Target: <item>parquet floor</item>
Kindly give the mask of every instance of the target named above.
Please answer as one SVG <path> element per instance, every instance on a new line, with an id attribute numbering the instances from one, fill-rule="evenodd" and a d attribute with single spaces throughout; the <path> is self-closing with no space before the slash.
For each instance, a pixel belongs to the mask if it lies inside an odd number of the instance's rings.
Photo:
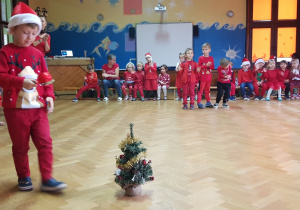
<path id="1" fill-rule="evenodd" d="M 36 151 L 32 143 L 30 153 L 29 152 L 34 190 L 30 192 L 19 192 L 16 186 L 17 179 L 11 154 L 11 144 L 6 127 L 0 127 L 0 160 L 1 164 L 0 177 L 0 209 L 64 209 L 128 209 L 132 210 L 147 209 L 229 209 L 300 210 L 300 140 L 299 136 L 300 100 L 288 101 L 243 101 L 229 102 L 230 109 L 181 110 L 182 104 L 173 100 L 154 102 L 127 101 L 117 102 L 113 99 L 109 102 L 86 100 L 81 100 L 77 103 L 71 103 L 72 96 L 61 96 L 56 102 L 55 112 L 49 116 L 54 148 L 54 178 L 67 182 L 68 188 L 60 194 L 41 193 L 39 189 L 40 178 Z M 118 145 L 126 136 L 129 131 L 129 122 L 135 123 L 134 132 L 141 139 L 148 150 L 147 158 L 151 159 L 155 180 L 142 186 L 143 194 L 136 198 L 125 197 L 122 189 L 114 183 L 115 157 L 121 154 Z M 0 120 L 3 120 L 3 113 L 0 109 Z"/>

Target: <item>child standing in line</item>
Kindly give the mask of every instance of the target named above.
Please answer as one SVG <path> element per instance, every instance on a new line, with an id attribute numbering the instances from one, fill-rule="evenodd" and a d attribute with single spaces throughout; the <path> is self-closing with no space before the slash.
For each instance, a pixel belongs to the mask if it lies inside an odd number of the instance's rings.
<path id="1" fill-rule="evenodd" d="M 238 83 L 240 87 L 243 99 L 246 100 L 250 100 L 250 97 L 253 91 L 253 83 L 255 83 L 257 81 L 250 69 L 250 61 L 246 58 L 244 58 L 242 64 L 242 69 L 239 70 L 238 75 Z M 248 90 L 247 95 L 245 89 L 247 86 Z"/>
<path id="2" fill-rule="evenodd" d="M 143 63 L 139 62 L 138 64 L 137 62 L 137 71 L 133 74 L 134 82 L 134 99 L 133 97 L 132 101 L 136 101 L 137 95 L 137 94 L 138 89 L 141 97 L 141 101 L 144 101 L 144 94 L 143 90 L 144 84 L 144 78 L 145 78 L 143 70 Z"/>
<path id="3" fill-rule="evenodd" d="M 181 101 L 182 99 L 182 87 L 181 76 L 181 72 L 179 70 L 180 65 L 184 60 L 185 62 L 185 54 L 183 53 L 179 53 L 179 61 L 176 66 L 176 69 L 175 69 L 177 73 L 176 76 L 176 85 L 178 98 L 174 99 L 177 101 Z"/>
<path id="4" fill-rule="evenodd" d="M 290 100 L 289 96 L 290 88 L 290 84 L 289 80 L 290 72 L 287 68 L 287 61 L 283 60 L 280 63 L 280 69 L 278 69 L 278 80 L 280 84 L 280 85 L 283 89 L 285 86 L 285 98 L 286 100 Z"/>
<path id="5" fill-rule="evenodd" d="M 98 76 L 96 72 L 94 72 L 94 68 L 92 64 L 89 64 L 87 67 L 88 72 L 84 78 L 86 83 L 87 83 L 86 85 L 80 88 L 80 89 L 73 100 L 73 102 L 78 102 L 78 99 L 82 93 L 83 92 L 88 90 L 92 88 L 97 90 L 97 101 L 100 102 L 100 88 L 98 84 Z"/>
<path id="6" fill-rule="evenodd" d="M 231 74 L 231 88 L 229 100 L 232 101 L 236 101 L 235 95 L 236 89 L 236 85 L 235 76 L 234 72 L 232 68 L 233 68 L 233 62 L 229 61 L 229 64 L 231 68 L 232 73 Z"/>
<path id="7" fill-rule="evenodd" d="M 160 100 L 160 96 L 161 90 L 162 88 L 164 95 L 164 100 L 167 100 L 167 89 L 169 88 L 170 84 L 170 76 L 167 72 L 168 68 L 167 65 L 162 65 L 161 68 L 161 72 L 158 77 L 158 81 L 157 96 L 158 96 L 157 100 Z"/>
<path id="8" fill-rule="evenodd" d="M 144 68 L 145 74 L 145 80 L 144 87 L 147 101 L 152 97 L 153 97 L 153 101 L 156 101 L 157 85 L 157 69 L 156 62 L 155 64 L 152 60 L 152 56 L 149 52 L 145 54 L 145 56 L 147 63 L 146 63 Z"/>
<path id="9" fill-rule="evenodd" d="M 8 127 L 8 129 L 12 142 L 12 150 L 14 162 L 18 178 L 18 186 L 20 191 L 28 191 L 34 189 L 31 181 L 28 154 L 30 136 L 38 152 L 39 167 L 42 180 L 41 191 L 58 191 L 68 187 L 65 183 L 57 181 L 52 177 L 53 154 L 52 151 L 52 140 L 50 136 L 50 129 L 47 114 L 47 103 L 49 107 L 48 114 L 54 111 L 54 96 L 53 85 L 40 85 L 38 77 L 42 72 L 48 72 L 44 57 L 42 53 L 31 45 L 42 28 L 41 20 L 32 9 L 20 1 L 13 10 L 8 26 L 8 33 L 14 36 L 13 42 L 6 45 L 0 51 L 0 85 L 3 89 L 3 103 L 4 113 Z"/>
<path id="10" fill-rule="evenodd" d="M 212 77 L 212 69 L 214 69 L 214 60 L 212 56 L 208 56 L 211 51 L 211 46 L 209 43 L 205 43 L 202 45 L 202 49 L 203 55 L 199 57 L 198 64 L 198 68 L 200 80 L 200 90 L 198 91 L 197 104 L 200 109 L 204 108 L 205 107 L 213 108 L 213 106 L 210 101 L 210 89 Z M 207 101 L 205 105 L 201 104 L 202 94 L 204 90 L 205 97 Z"/>
<path id="11" fill-rule="evenodd" d="M 222 107 L 227 108 L 229 108 L 229 104 L 228 106 L 226 103 L 228 100 L 230 94 L 231 86 L 231 73 L 232 75 L 230 64 L 229 66 L 229 61 L 226 59 L 222 58 L 220 62 L 220 66 L 217 68 L 218 74 L 217 91 L 217 95 L 216 102 L 214 105 L 215 108 L 219 108 L 218 107 L 219 102 L 221 99 L 223 95 L 223 104 Z M 223 92 L 224 93 L 224 97 L 223 94 Z"/>
<path id="12" fill-rule="evenodd" d="M 190 97 L 190 109 L 193 110 L 194 108 L 194 99 L 195 93 L 194 91 L 196 79 L 196 74 L 195 76 L 197 69 L 197 63 L 193 61 L 194 53 L 192 49 L 191 48 L 187 48 L 185 52 L 186 60 L 187 61 L 182 62 L 180 65 L 179 71 L 181 72 L 183 95 L 183 109 L 186 110 L 187 108 L 187 96 L 189 93 Z"/>
<path id="13" fill-rule="evenodd" d="M 129 62 L 126 66 L 126 70 L 123 75 L 123 78 L 125 81 L 122 86 L 122 91 L 124 95 L 124 100 L 132 100 L 132 94 L 134 87 L 134 76 L 133 76 L 135 72 L 135 67 L 133 63 L 131 62 Z M 127 91 L 126 93 L 126 88 L 130 89 L 129 90 L 129 98 L 127 93 Z"/>
<path id="14" fill-rule="evenodd" d="M 265 63 L 263 59 L 262 58 L 258 58 L 255 62 L 255 65 L 253 70 L 253 74 L 257 81 L 253 82 L 253 85 L 255 96 L 254 100 L 265 100 L 265 98 L 263 97 L 267 89 L 267 84 L 264 80 L 264 71 L 266 71 L 266 69 L 264 67 Z M 259 87 L 261 87 L 261 91 L 259 94 Z"/>
<path id="15" fill-rule="evenodd" d="M 270 96 L 272 92 L 272 90 L 278 90 L 278 101 L 282 101 L 281 94 L 281 90 L 282 90 L 279 82 L 278 81 L 278 72 L 276 69 L 276 67 L 275 56 L 271 56 L 268 62 L 267 67 L 268 70 L 265 72 L 264 73 L 264 77 L 267 82 L 267 86 L 268 90 L 266 98 L 266 101 L 270 101 Z"/>
<path id="16" fill-rule="evenodd" d="M 292 63 L 292 67 L 290 73 L 290 85 L 291 99 L 300 98 L 299 91 L 300 93 L 300 80 L 299 63 L 299 59 L 293 59 L 291 65 Z M 298 96 L 295 96 L 293 93 L 293 89 L 297 87 L 298 89 Z"/>

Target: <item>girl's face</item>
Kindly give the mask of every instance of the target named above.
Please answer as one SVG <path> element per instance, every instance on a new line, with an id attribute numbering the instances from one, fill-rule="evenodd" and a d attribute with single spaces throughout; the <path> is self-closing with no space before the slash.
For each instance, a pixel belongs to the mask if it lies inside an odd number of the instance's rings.
<path id="1" fill-rule="evenodd" d="M 141 65 L 137 65 L 137 69 L 138 71 L 142 71 L 143 66 Z"/>
<path id="2" fill-rule="evenodd" d="M 185 57 L 186 56 L 182 55 L 179 57 L 180 61 L 181 62 L 185 61 Z"/>
<path id="3" fill-rule="evenodd" d="M 166 69 L 163 67 L 161 67 L 161 73 L 164 74 L 166 73 Z"/>
<path id="4" fill-rule="evenodd" d="M 242 66 L 243 70 L 248 70 L 250 66 L 251 65 L 244 65 Z"/>
<path id="5" fill-rule="evenodd" d="M 275 68 L 275 61 L 269 61 L 269 65 L 268 65 L 270 70 L 274 70 Z"/>
<path id="6" fill-rule="evenodd" d="M 128 65 L 127 67 L 127 71 L 132 72 L 133 70 L 133 66 L 132 65 Z"/>
<path id="7" fill-rule="evenodd" d="M 151 63 L 152 59 L 151 57 L 147 57 L 146 59 L 147 63 Z"/>
<path id="8" fill-rule="evenodd" d="M 299 63 L 295 61 L 292 61 L 292 67 L 293 69 L 297 69 L 299 65 Z"/>
<path id="9" fill-rule="evenodd" d="M 94 71 L 93 67 L 92 69 L 88 70 L 88 73 L 93 73 Z"/>
<path id="10" fill-rule="evenodd" d="M 281 64 L 280 62 L 280 66 L 282 70 L 285 70 L 287 68 L 287 64 L 282 62 Z"/>
<path id="11" fill-rule="evenodd" d="M 194 56 L 193 50 L 188 50 L 186 53 L 187 60 L 192 60 Z"/>
<path id="12" fill-rule="evenodd" d="M 44 30 L 47 24 L 45 17 L 40 17 L 42 24 L 42 30 Z"/>

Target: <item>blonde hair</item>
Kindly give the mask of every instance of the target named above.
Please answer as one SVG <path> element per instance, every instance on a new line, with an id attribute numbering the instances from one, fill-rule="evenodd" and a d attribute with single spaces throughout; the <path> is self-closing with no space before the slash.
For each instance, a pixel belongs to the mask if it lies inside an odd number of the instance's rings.
<path id="1" fill-rule="evenodd" d="M 270 67 L 270 65 L 269 67 L 270 62 L 274 62 L 275 64 L 275 68 L 276 66 L 276 61 L 274 60 L 268 60 L 267 64 L 267 68 L 269 71 Z"/>
<path id="2" fill-rule="evenodd" d="M 140 66 L 144 67 L 144 64 L 142 62 L 138 62 L 137 65 L 137 66 L 141 65 Z"/>
<path id="3" fill-rule="evenodd" d="M 202 46 L 202 48 L 206 48 L 204 47 L 211 49 L 211 45 L 208 43 L 204 43 Z"/>
<path id="4" fill-rule="evenodd" d="M 191 50 L 193 51 L 193 49 L 191 48 L 187 48 L 185 51 L 185 56 L 187 52 Z"/>
<path id="5" fill-rule="evenodd" d="M 220 61 L 220 65 L 224 68 L 228 66 L 229 65 L 229 61 L 225 58 L 222 58 Z"/>

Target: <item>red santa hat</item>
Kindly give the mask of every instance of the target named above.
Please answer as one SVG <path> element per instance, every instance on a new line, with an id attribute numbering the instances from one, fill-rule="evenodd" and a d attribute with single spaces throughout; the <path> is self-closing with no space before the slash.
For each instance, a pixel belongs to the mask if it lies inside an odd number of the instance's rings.
<path id="1" fill-rule="evenodd" d="M 249 65 L 250 66 L 251 65 L 249 60 L 247 58 L 243 58 L 242 63 L 242 65 L 240 66 Z"/>
<path id="2" fill-rule="evenodd" d="M 13 10 L 12 14 L 10 20 L 9 18 L 8 29 L 9 29 L 8 34 L 11 34 L 11 28 L 22 24 L 34 23 L 38 25 L 39 29 L 38 34 L 39 34 L 42 28 L 42 24 L 40 19 L 37 15 L 34 10 L 33 10 L 27 5 L 22 2 L 19 2 Z"/>
<path id="3" fill-rule="evenodd" d="M 152 58 L 152 54 L 151 56 L 150 52 L 149 52 L 145 54 L 145 58 L 149 57 Z"/>
<path id="4" fill-rule="evenodd" d="M 263 59 L 262 58 L 258 58 L 255 62 L 255 64 L 261 63 L 265 63 Z"/>
<path id="5" fill-rule="evenodd" d="M 269 59 L 269 61 L 275 61 L 276 57 L 277 56 L 271 55 Z"/>

